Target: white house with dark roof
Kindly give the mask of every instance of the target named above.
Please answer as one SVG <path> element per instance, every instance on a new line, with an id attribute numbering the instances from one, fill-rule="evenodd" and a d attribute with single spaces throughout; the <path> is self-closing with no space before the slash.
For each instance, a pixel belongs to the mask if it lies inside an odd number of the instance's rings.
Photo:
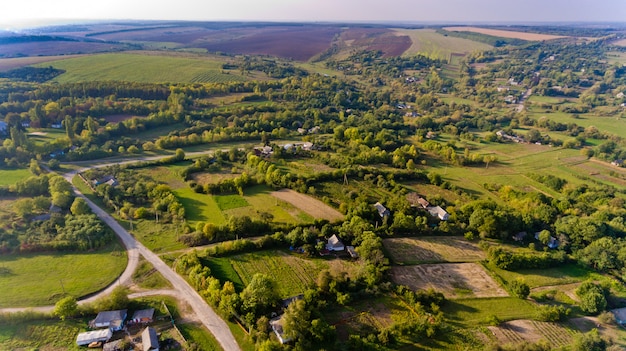
<path id="1" fill-rule="evenodd" d="M 441 220 L 444 221 L 448 219 L 449 215 L 444 209 L 439 206 L 430 206 L 426 209 L 433 217 L 437 217 Z"/>
<path id="2" fill-rule="evenodd" d="M 335 235 L 334 235 L 329 238 L 327 243 L 326 245 L 326 249 L 330 251 L 342 251 L 346 250 L 344 245 L 339 238 Z"/>
<path id="3" fill-rule="evenodd" d="M 117 331 L 122 329 L 125 321 L 127 317 L 127 310 L 116 310 L 114 311 L 107 311 L 99 312 L 97 316 L 94 320 L 90 322 L 90 326 L 94 328 L 109 328 L 113 331 Z"/>

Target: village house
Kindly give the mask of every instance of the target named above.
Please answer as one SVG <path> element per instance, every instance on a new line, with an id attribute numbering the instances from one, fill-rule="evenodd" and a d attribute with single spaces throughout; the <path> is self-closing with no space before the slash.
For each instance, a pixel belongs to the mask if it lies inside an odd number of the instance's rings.
<path id="1" fill-rule="evenodd" d="M 511 104 L 515 104 L 517 103 L 517 99 L 516 97 L 512 95 L 509 95 L 504 99 L 505 103 Z"/>
<path id="2" fill-rule="evenodd" d="M 155 329 L 151 327 L 147 327 L 142 333 L 141 335 L 143 351 L 159 351 L 159 342 L 157 333 Z"/>
<path id="3" fill-rule="evenodd" d="M 95 319 L 89 323 L 90 327 L 95 328 L 108 328 L 113 331 L 118 331 L 122 329 L 125 321 L 127 317 L 127 310 L 117 310 L 113 311 L 107 311 L 99 312 Z"/>
<path id="4" fill-rule="evenodd" d="M 619 167 L 624 167 L 624 160 L 622 159 L 617 159 L 613 161 L 612 160 L 611 165 Z"/>
<path id="5" fill-rule="evenodd" d="M 429 207 L 425 209 L 434 217 L 438 217 L 440 220 L 445 221 L 449 218 L 449 214 L 442 208 L 439 206 L 429 206 Z"/>
<path id="6" fill-rule="evenodd" d="M 626 95 L 622 92 L 619 92 L 616 96 L 616 98 L 620 99 L 624 97 Z"/>
<path id="7" fill-rule="evenodd" d="M 346 246 L 346 250 L 351 257 L 356 259 L 357 258 L 359 257 L 358 253 L 356 251 L 354 246 Z"/>
<path id="8" fill-rule="evenodd" d="M 325 248 L 329 251 L 342 251 L 346 250 L 344 245 L 339 238 L 335 235 L 334 235 L 329 238 Z"/>

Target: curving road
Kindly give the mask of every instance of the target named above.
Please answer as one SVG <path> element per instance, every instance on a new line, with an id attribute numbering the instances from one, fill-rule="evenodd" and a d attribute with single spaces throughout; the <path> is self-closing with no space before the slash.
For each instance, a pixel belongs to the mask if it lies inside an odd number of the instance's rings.
<path id="1" fill-rule="evenodd" d="M 132 275 L 138 265 L 140 255 L 150 262 L 159 273 L 172 284 L 177 298 L 188 303 L 202 324 L 209 329 L 225 351 L 237 351 L 241 350 L 227 324 L 221 319 L 195 290 L 179 275 L 166 264 L 155 254 L 140 243 L 109 214 L 86 197 L 74 187 L 76 195 L 84 199 L 95 214 L 115 232 L 127 250 L 128 260 L 127 267 L 117 281 L 98 293 L 88 298 L 80 300 L 79 304 L 89 303 L 103 296 L 110 294 L 117 284 L 129 285 L 132 280 Z M 163 158 L 169 156 L 155 156 L 118 162 L 95 165 L 79 170 L 72 171 L 62 176 L 72 184 L 72 178 L 78 173 L 88 169 L 110 166 L 114 164 L 122 164 Z M 8 308 L 0 309 L 0 312 L 12 313 L 27 310 L 49 313 L 53 310 L 55 306 L 41 306 L 43 307 L 20 308 Z M 213 151 L 207 152 L 192 153 L 195 155 L 206 154 Z M 172 294 L 171 289 L 166 294 Z"/>
<path id="2" fill-rule="evenodd" d="M 129 253 L 129 265 L 124 272 L 125 274 L 129 270 L 131 259 L 135 260 L 135 268 L 138 261 L 138 255 L 142 256 L 153 265 L 156 270 L 164 276 L 174 287 L 178 294 L 178 298 L 187 302 L 201 321 L 212 333 L 225 351 L 236 351 L 240 350 L 238 345 L 228 326 L 207 304 L 201 296 L 179 275 L 166 264 L 155 254 L 140 243 L 111 216 L 105 211 L 83 195 L 79 191 L 75 190 L 78 196 L 84 199 L 96 215 L 114 231 L 123 243 Z M 64 177 L 71 177 L 74 175 L 68 174 Z M 130 270 L 131 276 L 134 269 Z M 108 287 L 113 289 L 113 286 Z"/>

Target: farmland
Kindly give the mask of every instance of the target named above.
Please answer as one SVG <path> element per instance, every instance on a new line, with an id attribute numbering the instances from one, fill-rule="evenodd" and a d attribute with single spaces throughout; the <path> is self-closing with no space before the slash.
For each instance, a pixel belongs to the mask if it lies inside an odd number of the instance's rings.
<path id="1" fill-rule="evenodd" d="M 295 254 L 287 253 L 280 251 L 264 251 L 255 253 L 233 256 L 229 258 L 230 263 L 245 285 L 249 282 L 253 275 L 257 273 L 262 273 L 267 275 L 277 282 L 277 287 L 280 297 L 285 298 L 303 293 L 307 286 L 315 280 L 319 272 L 326 269 L 336 272 L 345 271 L 349 273 L 356 270 L 356 265 L 347 261 L 337 260 L 309 259 L 302 258 Z"/>
<path id="2" fill-rule="evenodd" d="M 36 64 L 47 63 L 54 61 L 77 57 L 80 57 L 77 55 L 64 55 L 60 56 L 45 56 L 29 57 L 7 58 L 0 59 L 0 72 Z"/>
<path id="3" fill-rule="evenodd" d="M 289 189 L 284 189 L 282 190 L 273 192 L 270 194 L 274 197 L 287 202 L 295 206 L 299 209 L 305 212 L 314 218 L 319 218 L 326 219 L 330 221 L 335 221 L 343 219 L 343 215 L 336 210 L 332 208 L 320 201 L 306 195 L 301 194 Z"/>
<path id="4" fill-rule="evenodd" d="M 398 284 L 406 285 L 413 289 L 427 289 L 431 288 L 443 292 L 447 298 L 472 297 L 501 297 L 509 295 L 499 285 L 479 264 L 473 263 L 450 263 L 448 264 L 424 264 L 412 266 L 396 266 L 392 267 L 392 280 Z"/>
<path id="5" fill-rule="evenodd" d="M 3 287 L 3 292 L 0 296 L 0 306 L 5 307 L 50 305 L 67 294 L 79 297 L 95 292 L 114 282 L 124 269 L 126 265 L 126 254 L 118 244 L 114 244 L 107 248 L 96 252 L 89 253 L 4 255 L 0 256 L 0 281 Z"/>
<path id="6" fill-rule="evenodd" d="M 536 313 L 536 306 L 529 301 L 511 297 L 496 297 L 494 298 L 476 298 L 458 299 L 447 301 L 443 308 L 448 318 L 452 323 L 469 327 L 475 327 L 478 325 L 484 325 L 489 323 L 489 319 L 495 316 L 501 321 L 506 321 L 520 319 L 529 319 L 534 317 Z"/>
<path id="7" fill-rule="evenodd" d="M 531 41 L 537 41 L 550 40 L 555 39 L 564 38 L 564 36 L 542 34 L 501 30 L 473 27 L 446 27 L 443 29 L 450 31 L 465 31 L 478 33 L 492 36 L 506 38 L 519 39 Z"/>
<path id="8" fill-rule="evenodd" d="M 490 326 L 488 328 L 500 344 L 509 344 L 526 343 L 530 342 L 535 343 L 543 340 L 549 342 L 552 347 L 559 347 L 567 345 L 572 342 L 574 335 L 579 332 L 570 328 L 554 323 L 543 322 L 528 320 L 514 320 L 500 324 L 498 327 Z"/>
<path id="9" fill-rule="evenodd" d="M 383 244 L 386 250 L 395 264 L 404 265 L 410 265 L 424 263 L 457 262 L 472 262 L 479 261 L 485 258 L 483 251 L 475 244 L 459 237 L 423 237 L 419 238 L 393 238 L 383 240 Z"/>
<path id="10" fill-rule="evenodd" d="M 135 53 L 131 54 L 101 54 L 60 60 L 34 65 L 40 67 L 54 66 L 52 67 L 65 70 L 67 72 L 55 78 L 54 82 L 63 83 L 93 81 L 126 81 L 150 83 L 177 82 L 220 82 L 243 81 L 247 79 L 235 72 L 223 71 L 221 67 L 224 61 L 194 57 L 167 56 L 149 55 Z"/>
<path id="11" fill-rule="evenodd" d="M 404 53 L 404 55 L 414 55 L 419 54 L 436 59 L 450 60 L 452 54 L 459 54 L 463 55 L 477 51 L 487 50 L 492 47 L 486 44 L 466 39 L 445 36 L 433 30 L 428 29 L 412 30 L 404 30 L 396 29 L 397 34 L 407 35 L 411 40 L 412 44 Z"/>

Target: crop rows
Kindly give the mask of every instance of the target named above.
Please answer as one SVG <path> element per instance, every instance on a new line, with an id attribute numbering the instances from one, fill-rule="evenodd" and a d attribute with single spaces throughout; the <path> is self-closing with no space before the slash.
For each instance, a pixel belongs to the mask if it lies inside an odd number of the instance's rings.
<path id="1" fill-rule="evenodd" d="M 512 330 L 507 327 L 491 327 L 489 328 L 492 332 L 501 343 L 506 344 L 510 343 L 511 344 L 525 342 L 525 339 L 518 333 Z"/>
<path id="2" fill-rule="evenodd" d="M 271 278 L 276 282 L 279 295 L 284 298 L 296 295 L 302 293 L 308 284 L 312 282 L 319 269 L 315 264 L 306 260 L 284 254 L 282 252 L 272 251 L 271 252 L 247 254 L 236 256 L 231 259 L 231 264 L 245 285 L 249 283 L 254 274 L 259 273 L 265 274 Z"/>
<path id="3" fill-rule="evenodd" d="M 566 345 L 570 343 L 572 338 L 572 331 L 558 324 L 546 322 L 532 321 L 533 326 L 535 327 L 540 334 L 554 346 L 561 346 Z"/>

